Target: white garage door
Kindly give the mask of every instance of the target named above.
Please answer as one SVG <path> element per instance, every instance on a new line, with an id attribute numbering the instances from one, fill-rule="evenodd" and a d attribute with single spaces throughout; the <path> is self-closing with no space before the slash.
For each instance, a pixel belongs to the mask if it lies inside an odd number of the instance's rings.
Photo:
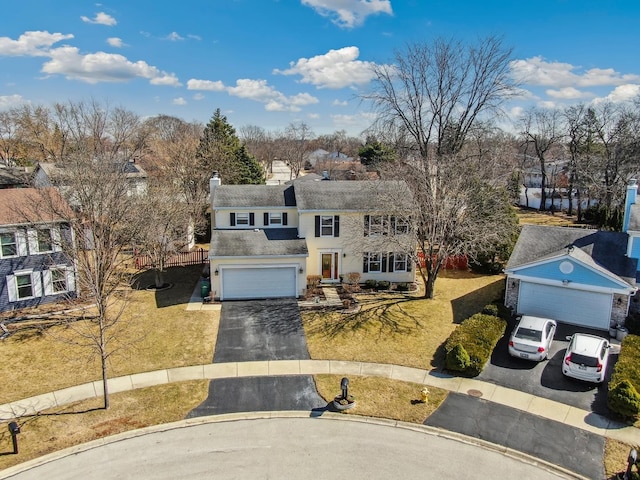
<path id="1" fill-rule="evenodd" d="M 267 268 L 222 268 L 221 273 L 222 290 L 221 295 L 221 300 L 240 299 L 253 299 L 287 297 L 296 297 L 296 268 L 292 267 L 269 267 Z"/>
<path id="2" fill-rule="evenodd" d="M 526 282 L 521 282 L 518 305 L 518 313 L 551 318 L 564 322 L 599 329 L 609 329 L 612 302 L 612 294 L 589 292 L 563 287 L 557 287 Z"/>

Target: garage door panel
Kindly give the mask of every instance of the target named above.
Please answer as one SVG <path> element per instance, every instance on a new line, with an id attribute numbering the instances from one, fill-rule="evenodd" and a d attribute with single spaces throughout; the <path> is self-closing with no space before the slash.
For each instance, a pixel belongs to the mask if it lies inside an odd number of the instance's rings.
<path id="1" fill-rule="evenodd" d="M 608 329 L 610 321 L 612 298 L 611 294 L 583 291 L 566 287 L 564 288 L 527 282 L 521 282 L 517 313 L 551 318 L 564 322 L 599 329 Z"/>
<path id="2" fill-rule="evenodd" d="M 241 299 L 268 298 L 296 297 L 296 268 L 292 267 L 268 267 L 266 268 L 223 268 L 221 273 L 222 277 L 222 300 Z"/>

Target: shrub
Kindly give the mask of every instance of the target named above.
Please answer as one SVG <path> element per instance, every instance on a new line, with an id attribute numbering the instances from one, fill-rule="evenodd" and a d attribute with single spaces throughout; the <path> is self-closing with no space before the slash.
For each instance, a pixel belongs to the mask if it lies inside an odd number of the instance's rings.
<path id="1" fill-rule="evenodd" d="M 625 321 L 625 326 L 628 330 L 630 334 L 636 335 L 640 335 L 640 313 L 634 312 L 627 317 Z"/>
<path id="2" fill-rule="evenodd" d="M 400 283 L 396 285 L 396 290 L 400 292 L 408 292 L 410 288 L 408 283 Z"/>
<path id="3" fill-rule="evenodd" d="M 464 372 L 470 365 L 470 359 L 469 355 L 461 344 L 456 344 L 452 349 L 447 352 L 445 359 L 446 368 L 449 370 Z"/>
<path id="4" fill-rule="evenodd" d="M 390 287 L 390 282 L 388 281 L 377 281 L 376 284 L 376 290 L 388 290 Z"/>
<path id="5" fill-rule="evenodd" d="M 360 282 L 361 274 L 358 272 L 350 272 L 345 275 L 346 280 L 346 283 L 350 285 L 358 285 Z"/>
<path id="6" fill-rule="evenodd" d="M 369 279 L 364 282 L 364 285 L 365 289 L 376 290 L 377 290 L 377 284 L 378 284 L 377 280 L 375 280 Z"/>
<path id="7" fill-rule="evenodd" d="M 469 366 L 462 372 L 471 376 L 477 376 L 482 370 L 489 359 L 498 341 L 504 334 L 506 327 L 506 321 L 495 316 L 480 313 L 472 316 L 461 323 L 452 333 L 445 344 L 445 353 L 447 357 L 450 351 L 454 349 L 457 345 L 461 345 L 468 354 L 470 359 Z"/>
<path id="8" fill-rule="evenodd" d="M 482 314 L 490 315 L 498 317 L 499 316 L 499 310 L 497 305 L 492 304 L 488 304 L 487 306 L 486 304 L 482 310 Z"/>
<path id="9" fill-rule="evenodd" d="M 607 404 L 611 410 L 625 418 L 632 418 L 637 416 L 640 412 L 640 396 L 629 380 L 623 380 L 610 389 L 608 393 Z"/>
<path id="10" fill-rule="evenodd" d="M 308 275 L 307 278 L 307 285 L 309 289 L 314 289 L 318 287 L 321 282 L 322 278 L 320 275 Z"/>

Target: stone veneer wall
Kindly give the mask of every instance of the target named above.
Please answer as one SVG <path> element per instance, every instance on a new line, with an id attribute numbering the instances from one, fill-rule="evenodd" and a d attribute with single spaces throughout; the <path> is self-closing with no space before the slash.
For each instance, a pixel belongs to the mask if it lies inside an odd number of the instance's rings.
<path id="1" fill-rule="evenodd" d="M 614 294 L 613 296 L 613 300 L 611 316 L 611 324 L 624 324 L 628 311 L 632 306 L 628 303 L 632 300 L 628 295 Z"/>
<path id="2" fill-rule="evenodd" d="M 518 279 L 513 279 L 508 277 L 506 282 L 505 293 L 505 306 L 511 309 L 514 314 L 516 313 L 519 292 L 520 280 Z"/>

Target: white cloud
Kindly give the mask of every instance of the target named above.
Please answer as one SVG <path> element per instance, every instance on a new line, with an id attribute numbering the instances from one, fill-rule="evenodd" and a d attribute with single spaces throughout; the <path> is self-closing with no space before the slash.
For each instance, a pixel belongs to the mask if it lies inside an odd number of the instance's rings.
<path id="1" fill-rule="evenodd" d="M 22 96 L 17 94 L 13 94 L 15 95 L 0 96 L 0 110 L 9 108 L 17 106 L 21 104 L 26 103 L 25 102 Z"/>
<path id="2" fill-rule="evenodd" d="M 334 99 L 332 103 L 333 106 L 347 106 L 348 104 L 347 100 L 341 101 L 337 99 Z"/>
<path id="3" fill-rule="evenodd" d="M 86 23 L 106 25 L 107 26 L 113 26 L 117 24 L 117 22 L 115 18 L 103 12 L 98 12 L 93 19 L 85 16 L 81 16 L 82 21 Z"/>
<path id="4" fill-rule="evenodd" d="M 331 115 L 335 128 L 339 130 L 343 129 L 351 131 L 358 130 L 363 131 L 371 125 L 376 118 L 376 115 L 372 113 L 359 113 L 361 114 L 349 115 L 345 115 L 339 114 L 335 115 Z"/>
<path id="5" fill-rule="evenodd" d="M 313 84 L 318 88 L 342 88 L 352 85 L 360 85 L 368 83 L 374 76 L 372 69 L 374 63 L 356 60 L 360 53 L 358 47 L 352 46 L 335 50 L 331 50 L 325 54 L 309 58 L 301 58 L 296 62 L 290 62 L 290 69 L 284 70 L 274 69 L 273 74 L 292 75 L 302 75 L 301 82 Z"/>
<path id="6" fill-rule="evenodd" d="M 332 22 L 340 27 L 349 28 L 361 25 L 369 15 L 384 13 L 392 15 L 391 0 L 302 0 L 302 4 L 312 8 L 318 13 L 323 16 L 331 18 Z"/>
<path id="7" fill-rule="evenodd" d="M 49 48 L 56 43 L 63 40 L 75 38 L 73 34 L 51 33 L 47 31 L 27 31 L 15 40 L 8 37 L 0 37 L 0 56 L 47 56 Z"/>
<path id="8" fill-rule="evenodd" d="M 545 92 L 548 96 L 556 99 L 565 100 L 577 100 L 581 99 L 590 98 L 594 96 L 592 93 L 579 90 L 573 87 L 567 87 L 556 90 L 552 89 L 547 89 Z"/>
<path id="9" fill-rule="evenodd" d="M 187 101 L 182 97 L 177 97 L 172 100 L 172 104 L 175 105 L 186 105 L 187 103 Z"/>
<path id="10" fill-rule="evenodd" d="M 191 39 L 200 41 L 203 39 L 198 35 L 192 34 L 188 34 L 187 37 Z"/>
<path id="11" fill-rule="evenodd" d="M 265 109 L 269 111 L 285 111 L 296 112 L 300 111 L 302 106 L 318 103 L 319 99 L 307 93 L 302 93 L 291 96 L 286 96 L 268 84 L 266 80 L 242 79 L 238 79 L 235 86 L 226 86 L 220 81 L 211 81 L 207 80 L 189 79 L 186 86 L 190 90 L 219 91 L 225 91 L 230 95 L 237 97 L 251 100 L 265 104 Z"/>
<path id="12" fill-rule="evenodd" d="M 179 41 L 184 40 L 184 38 L 180 36 L 177 32 L 174 31 L 167 36 L 166 39 L 173 41 Z"/>
<path id="13" fill-rule="evenodd" d="M 187 89 L 190 90 L 218 91 L 224 91 L 225 89 L 223 82 L 219 81 L 214 81 L 194 79 L 189 79 L 187 82 Z"/>
<path id="14" fill-rule="evenodd" d="M 625 85 L 621 85 L 615 88 L 610 94 L 605 97 L 594 100 L 594 103 L 610 102 L 617 103 L 623 103 L 631 100 L 637 97 L 640 93 L 640 84 L 627 84 Z"/>
<path id="15" fill-rule="evenodd" d="M 306 116 L 310 119 L 314 119 L 313 120 L 321 118 L 320 117 L 320 115 L 316 113 L 311 113 Z"/>
<path id="16" fill-rule="evenodd" d="M 180 84 L 175 76 L 159 70 L 143 61 L 132 62 L 122 55 L 99 52 L 85 55 L 81 55 L 76 47 L 65 46 L 50 51 L 50 60 L 43 64 L 42 72 L 49 74 L 58 74 L 63 75 L 68 79 L 80 80 L 92 84 L 100 82 L 125 82 L 137 78 L 145 78 L 155 85 L 168 85 L 179 86 Z"/>
<path id="17" fill-rule="evenodd" d="M 524 84 L 559 88 L 568 87 L 588 87 L 616 85 L 640 81 L 640 75 L 630 74 L 621 74 L 612 69 L 605 69 L 595 68 L 583 71 L 577 66 L 567 63 L 545 61 L 542 57 L 537 56 L 523 60 L 514 60 L 510 65 L 513 77 Z"/>
<path id="18" fill-rule="evenodd" d="M 205 97 L 206 96 L 200 93 L 195 93 L 192 98 L 197 101 L 203 100 Z"/>
<path id="19" fill-rule="evenodd" d="M 558 104 L 556 102 L 548 100 L 544 100 L 546 101 L 541 101 L 537 104 L 540 108 L 545 109 L 553 110 L 557 108 L 558 108 Z"/>
<path id="20" fill-rule="evenodd" d="M 107 39 L 107 43 L 111 46 L 117 48 L 121 48 L 125 45 L 121 39 L 117 37 L 111 37 Z"/>

